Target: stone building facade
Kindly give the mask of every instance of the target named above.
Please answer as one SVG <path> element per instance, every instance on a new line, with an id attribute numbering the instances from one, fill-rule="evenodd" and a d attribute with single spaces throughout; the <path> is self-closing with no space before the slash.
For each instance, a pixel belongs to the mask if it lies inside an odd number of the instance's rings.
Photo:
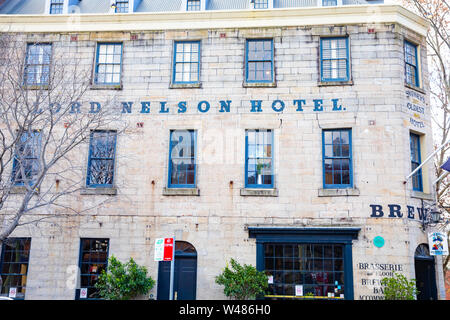
<path id="1" fill-rule="evenodd" d="M 87 185 L 68 205 L 81 209 L 107 198 L 105 203 L 87 213 L 56 216 L 48 223 L 18 227 L 10 237 L 29 239 L 25 299 L 82 299 L 87 277 L 93 279 L 102 265 L 82 260 L 89 249 L 104 251 L 103 257 L 113 255 L 124 261 L 131 257 L 147 268 L 157 284 L 151 292 L 151 298 L 168 298 L 167 264 L 154 261 L 155 238 L 175 237 L 177 244 L 176 292 L 179 299 L 224 299 L 223 289 L 214 280 L 231 258 L 267 271 L 271 290 L 267 298 L 296 298 L 310 293 L 320 298 L 367 300 L 382 298 L 381 278 L 398 271 L 410 278 L 418 278 L 417 256 L 428 241 L 420 220 L 423 202 L 434 199 L 432 165 L 426 165 L 422 172 L 421 191 L 404 178 L 411 172 L 411 138 L 417 136 L 422 160 L 432 151 L 432 138 L 425 36 L 427 25 L 421 18 L 398 6 L 371 4 L 328 7 L 276 8 L 272 5 L 264 10 L 251 9 L 183 11 L 75 14 L 50 15 L 44 12 L 1 12 L 0 25 L 25 43 L 52 43 L 53 54 L 76 54 L 81 67 L 92 70 L 92 85 L 80 110 L 85 113 L 114 96 L 122 119 L 128 124 L 127 129 L 116 136 L 114 184 L 96 189 Z M 121 44 L 120 82 L 112 86 L 95 83 L 101 44 Z M 179 136 L 192 138 L 195 143 L 188 153 L 195 166 L 183 183 L 173 183 L 173 141 L 180 142 Z M 179 43 L 189 43 L 189 53 L 199 57 L 189 81 L 178 81 L 174 73 Z M 325 78 L 326 49 L 343 49 L 344 77 L 335 77 L 332 63 L 330 81 Z M 253 42 L 267 41 L 267 65 L 255 63 L 266 74 L 250 76 Z M 341 147 L 342 157 L 347 164 L 331 181 L 327 166 L 328 145 L 332 149 Z M 433 264 L 434 298 L 445 299 L 444 281 L 440 259 L 434 257 Z M 405 47 L 410 43 L 416 50 L 417 83 L 407 80 Z M 78 150 L 73 159 L 89 170 L 90 152 L 88 143 Z M 260 145 L 263 153 L 265 174 L 250 160 Z M 257 139 L 269 139 L 252 149 L 252 134 Z M 35 215 L 56 214 L 43 209 Z M 343 47 L 334 39 L 344 39 Z"/>

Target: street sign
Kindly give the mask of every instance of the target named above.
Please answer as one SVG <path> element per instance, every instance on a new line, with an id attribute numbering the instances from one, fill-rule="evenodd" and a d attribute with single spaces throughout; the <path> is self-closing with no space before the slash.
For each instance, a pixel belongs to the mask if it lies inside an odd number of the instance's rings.
<path id="1" fill-rule="evenodd" d="M 174 243 L 174 239 L 172 238 L 159 238 L 155 240 L 155 249 L 154 253 L 155 257 L 154 260 L 157 261 L 172 261 L 173 257 Z"/>
<path id="2" fill-rule="evenodd" d="M 174 245 L 174 239 L 172 238 L 165 238 L 164 241 L 164 251 L 163 260 L 166 261 L 172 261 L 173 257 Z"/>
<path id="3" fill-rule="evenodd" d="M 163 261 L 164 253 L 164 238 L 159 238 L 155 240 L 154 259 L 156 261 Z"/>

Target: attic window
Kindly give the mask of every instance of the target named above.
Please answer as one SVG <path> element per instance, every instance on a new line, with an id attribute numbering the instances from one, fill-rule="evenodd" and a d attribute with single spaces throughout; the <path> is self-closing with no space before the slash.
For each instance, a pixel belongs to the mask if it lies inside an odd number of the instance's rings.
<path id="1" fill-rule="evenodd" d="M 199 0 L 187 0 L 187 11 L 200 11 L 201 9 L 201 1 Z"/>
<path id="2" fill-rule="evenodd" d="M 254 0 L 252 1 L 254 5 L 254 9 L 266 9 L 268 8 L 269 0 Z"/>
<path id="3" fill-rule="evenodd" d="M 51 0 L 50 7 L 50 14 L 62 14 L 63 12 L 64 0 Z"/>
<path id="4" fill-rule="evenodd" d="M 127 0 L 117 0 L 115 4 L 115 12 L 118 13 L 128 13 L 129 9 L 129 1 Z"/>

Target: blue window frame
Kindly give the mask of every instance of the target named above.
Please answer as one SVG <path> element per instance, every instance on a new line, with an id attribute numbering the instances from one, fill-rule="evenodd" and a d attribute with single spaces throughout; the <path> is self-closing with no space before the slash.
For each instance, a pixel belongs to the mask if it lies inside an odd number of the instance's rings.
<path id="1" fill-rule="evenodd" d="M 196 130 L 170 130 L 169 162 L 168 187 L 171 188 L 194 188 L 196 185 Z"/>
<path id="2" fill-rule="evenodd" d="M 187 11 L 200 11 L 201 9 L 201 0 L 187 0 Z"/>
<path id="3" fill-rule="evenodd" d="M 26 290 L 27 274 L 29 263 L 29 258 L 31 242 L 31 238 L 8 238 L 3 242 L 2 246 L 0 264 L 0 274 L 2 282 L 0 289 L 0 296 L 8 296 L 10 288 L 16 288 L 16 299 L 24 299 Z"/>
<path id="4" fill-rule="evenodd" d="M 322 134 L 323 142 L 323 166 L 324 188 L 349 188 L 353 187 L 352 156 L 352 152 L 351 129 L 333 129 L 331 130 L 323 130 Z"/>
<path id="5" fill-rule="evenodd" d="M 27 50 L 26 61 L 24 71 L 24 85 L 38 86 L 45 85 L 49 85 L 50 66 L 51 62 L 52 46 L 51 44 L 46 43 L 44 44 L 27 44 Z"/>
<path id="6" fill-rule="evenodd" d="M 27 184 L 31 186 L 36 182 L 35 179 L 39 171 L 40 166 L 39 163 L 39 158 L 41 150 L 41 132 L 36 130 L 31 131 L 26 131 L 22 133 L 20 138 L 16 145 L 11 179 L 14 185 L 23 185 Z"/>
<path id="7" fill-rule="evenodd" d="M 79 261 L 80 275 L 80 288 L 87 289 L 87 298 L 80 298 L 80 289 L 76 289 L 76 299 L 91 300 L 101 299 L 100 298 L 98 291 L 95 286 L 102 272 L 107 270 L 109 247 L 109 239 L 83 238 L 80 241 Z"/>
<path id="8" fill-rule="evenodd" d="M 273 82 L 274 78 L 273 73 L 274 64 L 273 43 L 273 39 L 248 39 L 246 42 L 246 82 Z"/>
<path id="9" fill-rule="evenodd" d="M 91 132 L 90 139 L 89 155 L 88 164 L 86 184 L 89 187 L 112 187 L 114 182 L 115 159 L 117 131 L 97 130 Z"/>
<path id="10" fill-rule="evenodd" d="M 415 170 L 421 163 L 420 137 L 419 135 L 412 133 L 410 133 L 410 140 L 411 162 L 411 172 Z M 422 192 L 423 190 L 422 173 L 422 169 L 419 169 L 417 173 L 413 175 L 412 179 L 413 189 L 413 190 Z"/>
<path id="11" fill-rule="evenodd" d="M 62 14 L 63 12 L 64 0 L 51 0 L 50 5 L 50 14 Z"/>
<path id="12" fill-rule="evenodd" d="M 337 6 L 337 0 L 322 0 L 322 6 Z"/>
<path id="13" fill-rule="evenodd" d="M 198 83 L 200 78 L 200 41 L 178 41 L 174 43 L 174 53 L 173 74 L 172 79 L 173 83 Z"/>
<path id="14" fill-rule="evenodd" d="M 129 9 L 129 1 L 127 0 L 117 0 L 115 4 L 116 6 L 115 12 L 118 13 L 128 13 Z"/>
<path id="15" fill-rule="evenodd" d="M 274 184 L 273 165 L 273 130 L 269 129 L 254 129 L 250 130 L 246 130 L 245 145 L 245 188 L 273 188 Z"/>
<path id="16" fill-rule="evenodd" d="M 267 9 L 268 7 L 268 1 L 270 0 L 253 0 L 254 2 L 254 9 Z"/>
<path id="17" fill-rule="evenodd" d="M 321 72 L 321 82 L 342 81 L 349 81 L 349 45 L 348 37 L 336 37 L 332 38 L 320 38 L 320 50 Z"/>
<path id="18" fill-rule="evenodd" d="M 405 51 L 405 80 L 407 84 L 414 86 L 419 87 L 418 65 L 417 46 L 411 42 L 405 41 L 404 47 Z"/>
<path id="19" fill-rule="evenodd" d="M 118 85 L 121 81 L 122 48 L 122 43 L 98 43 L 97 48 L 97 54 L 95 70 L 95 78 L 94 80 L 95 84 Z"/>

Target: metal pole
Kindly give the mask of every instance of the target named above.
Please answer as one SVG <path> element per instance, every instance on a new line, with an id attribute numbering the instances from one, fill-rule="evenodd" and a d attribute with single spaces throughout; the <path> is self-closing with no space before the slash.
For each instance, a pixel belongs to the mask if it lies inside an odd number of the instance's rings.
<path id="1" fill-rule="evenodd" d="M 405 182 L 410 178 L 426 164 L 430 159 L 446 145 L 449 143 L 450 143 L 450 139 L 448 140 L 438 148 L 429 156 L 428 156 L 426 160 L 421 163 L 417 168 L 406 177 Z"/>
<path id="2" fill-rule="evenodd" d="M 175 237 L 173 237 L 173 249 L 171 265 L 170 272 L 170 285 L 169 296 L 169 300 L 173 300 L 173 294 L 174 276 L 175 257 Z"/>
<path id="3" fill-rule="evenodd" d="M 449 172 L 444 170 L 445 171 L 439 178 L 434 181 L 433 185 L 434 185 L 442 179 L 448 174 L 449 174 Z"/>

